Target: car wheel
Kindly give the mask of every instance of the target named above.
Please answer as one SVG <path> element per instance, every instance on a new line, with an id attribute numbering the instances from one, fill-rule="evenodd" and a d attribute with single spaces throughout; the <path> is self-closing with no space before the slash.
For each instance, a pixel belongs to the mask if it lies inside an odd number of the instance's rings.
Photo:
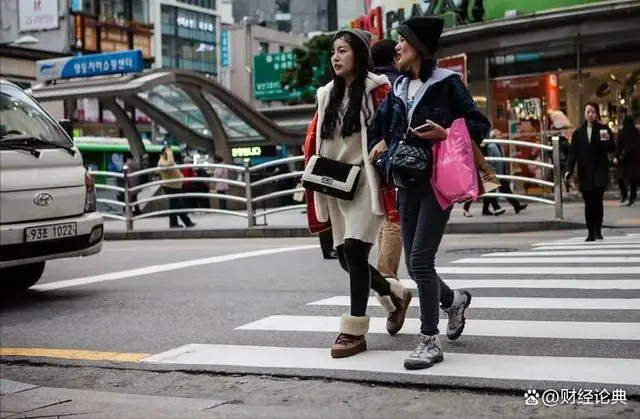
<path id="1" fill-rule="evenodd" d="M 38 282 L 42 275 L 45 265 L 45 261 L 41 262 L 5 268 L 0 269 L 0 276 L 3 278 L 0 281 L 0 287 L 7 292 L 21 292 L 26 290 Z"/>

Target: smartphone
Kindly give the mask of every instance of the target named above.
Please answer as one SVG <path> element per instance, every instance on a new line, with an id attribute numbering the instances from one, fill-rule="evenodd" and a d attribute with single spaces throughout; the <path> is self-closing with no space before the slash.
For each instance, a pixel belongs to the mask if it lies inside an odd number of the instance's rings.
<path id="1" fill-rule="evenodd" d="M 431 121 L 427 121 L 426 123 L 413 129 L 413 131 L 417 132 L 419 133 L 428 131 L 434 129 L 434 126 L 432 122 Z"/>

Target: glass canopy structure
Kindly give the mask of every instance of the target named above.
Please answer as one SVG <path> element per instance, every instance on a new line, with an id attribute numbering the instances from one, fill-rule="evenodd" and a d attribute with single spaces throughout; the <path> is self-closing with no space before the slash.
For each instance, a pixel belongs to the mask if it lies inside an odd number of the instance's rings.
<path id="1" fill-rule="evenodd" d="M 59 81 L 55 84 L 45 84 L 32 87 L 31 93 L 38 101 L 54 101 L 85 98 L 97 98 L 104 108 L 111 111 L 128 139 L 134 156 L 139 157 L 143 151 L 142 141 L 135 125 L 121 104 L 138 109 L 173 136 L 190 147 L 212 152 L 231 161 L 231 148 L 235 145 L 266 144 L 301 145 L 304 140 L 304 126 L 313 114 L 313 107 L 305 106 L 275 109 L 269 112 L 258 111 L 213 79 L 191 71 L 170 69 L 158 69 L 139 74 L 113 77 L 100 77 L 79 80 Z M 264 113 L 272 115 L 288 114 L 289 120 L 282 125 L 276 123 Z M 291 122 L 292 115 L 300 119 Z"/>

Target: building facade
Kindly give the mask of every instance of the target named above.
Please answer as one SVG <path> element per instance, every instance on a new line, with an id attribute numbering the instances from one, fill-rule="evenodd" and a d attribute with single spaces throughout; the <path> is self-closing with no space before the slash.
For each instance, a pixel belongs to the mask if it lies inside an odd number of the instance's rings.
<path id="1" fill-rule="evenodd" d="M 446 60 L 464 72 L 469 87 L 482 109 L 503 134 L 513 137 L 530 137 L 538 141 L 544 140 L 544 132 L 553 130 L 550 112 L 563 111 L 574 129 L 582 123 L 582 108 L 585 102 L 597 102 L 604 120 L 615 130 L 626 114 L 640 115 L 640 55 L 636 54 L 640 41 L 640 2 L 631 0 L 556 0 L 495 2 L 474 0 L 367 0 L 365 14 L 353 18 L 347 25 L 367 29 L 379 37 L 395 37 L 395 30 L 402 21 L 415 15 L 435 15 L 443 17 L 446 23 L 440 44 L 439 58 L 458 57 Z"/>
<path id="2" fill-rule="evenodd" d="M 32 0 L 2 0 L 0 4 L 0 76 L 25 88 L 31 87 L 36 81 L 35 62 L 37 60 L 69 55 L 71 50 L 69 34 L 73 23 L 68 13 L 66 0 L 53 0 L 39 3 Z M 48 103 L 47 107 L 55 117 L 60 118 L 64 117 L 64 107 L 61 102 Z M 26 36 L 34 37 L 37 42 L 26 44 L 17 44 L 13 42 Z"/>
<path id="3" fill-rule="evenodd" d="M 246 21 L 252 23 L 265 23 L 269 26 L 284 32 L 292 32 L 296 34 L 306 34 L 321 31 L 327 31 L 336 30 L 338 23 L 338 0 L 320 0 L 311 2 L 307 0 L 233 0 L 233 16 L 236 23 Z"/>
<path id="4" fill-rule="evenodd" d="M 152 5 L 152 17 L 157 26 L 157 35 L 154 39 L 154 50 L 158 59 L 156 67 L 176 68 L 196 71 L 213 76 L 217 76 L 219 60 L 220 29 L 221 23 L 218 13 L 215 8 L 217 2 L 213 0 L 185 0 L 181 1 L 169 0 L 153 0 Z"/>
<path id="5" fill-rule="evenodd" d="M 281 32 L 275 29 L 258 25 L 242 24 L 237 24 L 228 29 L 229 43 L 229 74 L 230 81 L 229 88 L 247 102 L 257 107 L 265 106 L 264 104 L 255 100 L 255 93 L 253 87 L 253 64 L 255 56 L 279 53 L 287 53 L 303 45 L 306 40 L 304 36 Z"/>

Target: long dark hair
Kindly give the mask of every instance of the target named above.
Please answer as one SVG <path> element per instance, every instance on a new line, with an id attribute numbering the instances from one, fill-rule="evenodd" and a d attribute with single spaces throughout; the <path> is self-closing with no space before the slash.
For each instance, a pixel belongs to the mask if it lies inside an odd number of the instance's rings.
<path id="1" fill-rule="evenodd" d="M 342 33 L 333 40 L 342 39 L 350 45 L 353 50 L 355 73 L 355 78 L 350 87 L 349 101 L 346 111 L 342 117 L 340 135 L 343 138 L 347 138 L 353 134 L 361 130 L 361 121 L 360 114 L 362 110 L 362 100 L 365 93 L 365 82 L 370 68 L 369 53 L 365 44 L 350 33 Z M 321 138 L 329 140 L 333 139 L 336 131 L 337 123 L 340 117 L 340 112 L 344 95 L 346 90 L 345 81 L 342 77 L 337 76 L 331 65 L 331 72 L 333 80 L 333 86 L 330 93 L 329 101 L 325 109 L 325 115 L 321 129 Z"/>
<path id="2" fill-rule="evenodd" d="M 426 82 L 430 78 L 434 71 L 436 67 L 436 60 L 431 57 L 427 57 L 421 56 L 421 62 L 419 74 L 418 73 L 419 78 L 422 82 Z M 408 69 L 403 69 L 402 74 L 406 76 L 411 80 L 414 76 L 410 68 L 406 68 Z"/>

